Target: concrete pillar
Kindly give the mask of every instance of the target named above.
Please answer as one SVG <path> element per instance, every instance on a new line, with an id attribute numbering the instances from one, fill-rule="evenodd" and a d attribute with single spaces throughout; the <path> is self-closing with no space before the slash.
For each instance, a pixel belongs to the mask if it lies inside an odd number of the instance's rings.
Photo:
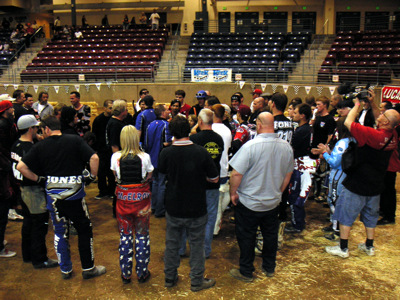
<path id="1" fill-rule="evenodd" d="M 325 0 L 324 11 L 324 17 L 323 24 L 325 24 L 325 21 L 328 20 L 327 24 L 325 26 L 324 30 L 324 34 L 335 34 L 335 25 L 336 21 L 335 6 L 335 0 Z"/>

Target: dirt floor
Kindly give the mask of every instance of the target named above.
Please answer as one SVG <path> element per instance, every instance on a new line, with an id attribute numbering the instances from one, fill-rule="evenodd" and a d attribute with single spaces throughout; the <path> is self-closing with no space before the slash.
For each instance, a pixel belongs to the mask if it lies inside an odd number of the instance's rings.
<path id="1" fill-rule="evenodd" d="M 278 252 L 275 276 L 268 279 L 260 270 L 261 259 L 256 256 L 255 265 L 256 269 L 254 282 L 246 283 L 233 279 L 227 272 L 238 264 L 239 251 L 234 234 L 234 224 L 229 223 L 229 218 L 234 213 L 228 210 L 224 215 L 222 231 L 213 241 L 213 250 L 210 258 L 206 262 L 206 276 L 216 278 L 216 287 L 196 293 L 190 292 L 189 269 L 189 258 L 183 258 L 179 270 L 179 280 L 177 286 L 170 289 L 164 288 L 163 255 L 165 240 L 165 218 L 157 219 L 152 216 L 150 232 L 151 242 L 151 257 L 150 268 L 152 275 L 148 283 L 140 284 L 134 279 L 131 284 L 122 285 L 118 260 L 118 248 L 119 238 L 116 219 L 112 218 L 110 199 L 94 200 L 97 190 L 96 184 L 87 188 L 87 199 L 94 230 L 94 243 L 96 264 L 107 266 L 107 273 L 100 277 L 87 280 L 82 280 L 76 235 L 70 238 L 74 275 L 70 280 L 62 280 L 59 268 L 35 270 L 31 264 L 23 263 L 21 254 L 20 241 L 21 222 L 9 221 L 5 236 L 9 243 L 8 248 L 17 251 L 17 256 L 12 258 L 2 258 L 0 262 L 0 299 L 175 299 L 183 298 L 210 299 L 400 299 L 400 288 L 398 282 L 400 275 L 400 218 L 397 216 L 397 224 L 378 227 L 375 240 L 376 256 L 370 257 L 357 250 L 357 244 L 364 241 L 365 237 L 362 224 L 358 221 L 354 225 L 349 243 L 350 256 L 347 260 L 326 254 L 323 246 L 335 244 L 324 238 L 324 234 L 321 229 L 329 223 L 326 221 L 328 209 L 312 200 L 307 203 L 307 229 L 300 234 L 286 236 L 283 248 Z M 49 257 L 55 258 L 53 243 L 53 232 L 51 228 L 47 237 Z M 398 179 L 398 192 L 400 187 Z"/>

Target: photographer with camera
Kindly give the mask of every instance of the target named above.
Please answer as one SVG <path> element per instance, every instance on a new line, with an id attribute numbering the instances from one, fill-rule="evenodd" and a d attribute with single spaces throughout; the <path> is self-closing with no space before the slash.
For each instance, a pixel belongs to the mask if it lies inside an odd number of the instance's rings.
<path id="1" fill-rule="evenodd" d="M 357 145 L 351 171 L 347 171 L 347 176 L 343 183 L 343 190 L 338 199 L 335 212 L 333 218 L 340 222 L 340 244 L 336 246 L 332 246 L 326 247 L 326 251 L 330 254 L 345 258 L 349 257 L 348 240 L 352 224 L 360 213 L 360 219 L 365 225 L 367 238 L 366 242 L 358 245 L 359 250 L 371 256 L 375 254 L 375 249 L 373 245 L 375 230 L 379 216 L 379 207 L 380 195 L 384 189 L 385 184 L 384 179 L 390 161 L 397 155 L 397 151 L 392 151 L 397 149 L 398 137 L 397 132 L 393 129 L 399 124 L 400 118 L 400 114 L 395 110 L 391 109 L 378 116 L 376 120 L 377 129 L 365 126 L 355 122 L 358 111 L 361 105 L 359 97 L 364 99 L 364 102 L 368 101 L 374 112 L 377 108 L 374 102 L 375 93 L 371 90 L 363 93 L 359 93 L 353 100 L 355 105 L 348 114 L 344 124 L 350 130 L 351 134 L 357 141 Z"/>
<path id="2" fill-rule="evenodd" d="M 72 105 L 72 106 L 77 112 L 78 119 L 78 123 L 76 124 L 76 128 L 78 132 L 78 134 L 82 137 L 86 132 L 90 131 L 90 124 L 91 110 L 89 106 L 80 103 L 80 93 L 76 91 L 72 91 L 70 95 L 70 101 Z"/>

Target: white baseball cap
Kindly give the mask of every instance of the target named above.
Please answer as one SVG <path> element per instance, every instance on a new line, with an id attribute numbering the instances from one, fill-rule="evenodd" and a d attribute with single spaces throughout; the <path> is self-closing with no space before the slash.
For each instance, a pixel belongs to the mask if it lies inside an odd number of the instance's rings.
<path id="1" fill-rule="evenodd" d="M 19 118 L 17 124 L 19 130 L 27 129 L 34 126 L 38 126 L 40 123 L 36 118 L 34 115 L 30 115 L 24 115 Z"/>
<path id="2" fill-rule="evenodd" d="M 1 94 L 0 97 L 0 101 L 6 100 L 10 101 L 14 101 L 15 99 L 16 98 L 12 98 L 9 94 Z"/>

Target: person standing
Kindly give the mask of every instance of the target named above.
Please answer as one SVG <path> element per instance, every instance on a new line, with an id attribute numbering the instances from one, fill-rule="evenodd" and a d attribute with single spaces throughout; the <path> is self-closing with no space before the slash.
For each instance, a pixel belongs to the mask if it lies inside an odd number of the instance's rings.
<path id="1" fill-rule="evenodd" d="M 152 96 L 150 95 L 146 95 L 143 99 L 146 105 L 146 109 L 139 114 L 137 118 L 135 126 L 138 131 L 140 136 L 140 140 L 143 144 L 146 139 L 146 136 L 147 128 L 151 122 L 155 120 L 156 118 L 153 107 L 154 100 Z"/>
<path id="2" fill-rule="evenodd" d="M 159 164 L 159 171 L 167 175 L 166 198 L 165 202 L 167 226 L 166 231 L 166 244 L 164 261 L 165 287 L 174 287 L 178 280 L 178 269 L 180 262 L 179 250 L 183 232 L 187 233 L 191 250 L 190 257 L 191 270 L 190 274 L 192 291 L 198 291 L 209 288 L 215 285 L 215 279 L 204 278 L 205 265 L 204 246 L 205 231 L 207 220 L 206 181 L 217 183 L 219 178 L 217 169 L 207 150 L 189 140 L 190 126 L 186 118 L 177 116 L 170 123 L 170 129 L 174 139 L 172 146 L 166 148 L 160 153 Z"/>
<path id="3" fill-rule="evenodd" d="M 189 112 L 189 116 L 191 114 L 193 114 L 197 116 L 204 107 L 205 103 L 205 100 L 209 97 L 204 90 L 201 90 L 196 93 L 196 97 L 198 102 L 196 105 L 192 106 Z"/>
<path id="4" fill-rule="evenodd" d="M 180 113 L 184 115 L 185 115 L 186 118 L 188 118 L 190 109 L 191 109 L 190 104 L 189 106 L 186 102 L 185 104 L 185 98 L 186 94 L 184 90 L 178 90 L 176 91 L 175 92 L 175 96 L 176 100 L 178 100 L 181 104 L 179 112 Z"/>
<path id="5" fill-rule="evenodd" d="M 172 141 L 172 137 L 169 130 L 169 124 L 167 120 L 169 116 L 169 112 L 163 104 L 159 104 L 155 107 L 154 111 L 157 117 L 154 121 L 150 123 L 147 129 L 146 139 L 144 146 L 145 151 L 150 155 L 152 164 L 154 167 L 152 189 L 152 209 L 156 218 L 165 217 L 165 207 L 164 203 L 165 193 L 165 174 L 159 172 L 158 163 L 159 155 L 162 149 L 170 145 Z"/>
<path id="6" fill-rule="evenodd" d="M 121 151 L 116 152 L 112 155 L 111 162 L 111 167 L 115 176 L 118 180 L 116 191 L 117 200 L 116 205 L 116 212 L 120 235 L 120 243 L 119 248 L 121 275 L 123 283 L 127 284 L 131 282 L 132 268 L 132 259 L 135 248 L 136 270 L 139 283 L 143 283 L 150 279 L 150 272 L 147 267 L 150 259 L 149 217 L 151 213 L 150 201 L 151 193 L 150 185 L 149 181 L 152 175 L 153 169 L 150 157 L 147 153 L 142 152 L 139 147 L 139 134 L 133 125 L 126 125 L 121 132 Z M 135 240 L 135 247 L 132 241 Z"/>
<path id="7" fill-rule="evenodd" d="M 47 92 L 40 92 L 38 96 L 38 101 L 33 104 L 33 109 L 35 109 L 38 113 L 41 119 L 44 119 L 46 116 L 53 115 L 54 111 L 54 110 L 53 106 L 49 103 L 48 102 L 49 96 Z"/>
<path id="8" fill-rule="evenodd" d="M 15 99 L 13 103 L 14 113 L 14 118 L 15 122 L 17 122 L 20 116 L 24 115 L 26 110 L 23 107 L 23 103 L 24 103 L 26 99 L 25 94 L 22 90 L 15 90 L 12 97 Z"/>
<path id="9" fill-rule="evenodd" d="M 152 14 L 151 15 L 149 19 L 151 21 L 152 29 L 157 30 L 159 27 L 159 23 L 160 17 L 156 10 L 157 9 L 154 9 Z"/>
<path id="10" fill-rule="evenodd" d="M 15 168 L 21 159 L 34 145 L 33 141 L 36 137 L 39 123 L 34 115 L 23 115 L 18 121 L 18 128 L 21 136 L 13 145 L 11 151 L 11 157 L 13 161 L 13 168 L 14 176 L 20 183 L 22 202 L 22 210 L 24 218 L 21 232 L 22 234 L 22 254 L 24 262 L 32 262 L 33 268 L 50 268 L 58 266 L 58 261 L 47 257 L 46 237 L 48 230 L 48 225 L 49 213 L 46 207 L 46 196 L 44 186 L 23 177 L 21 173 Z"/>
<path id="11" fill-rule="evenodd" d="M 106 270 L 105 266 L 95 266 L 94 258 L 92 224 L 90 220 L 85 198 L 85 184 L 94 180 L 98 170 L 98 156 L 83 139 L 75 135 L 62 135 L 60 121 L 54 116 L 50 116 L 41 121 L 41 126 L 45 139 L 33 146 L 17 165 L 17 170 L 26 178 L 41 184 L 46 184 L 47 208 L 50 212 L 55 235 L 54 243 L 63 279 L 71 279 L 73 271 L 69 245 L 69 229 L 68 222 L 72 221 L 78 233 L 79 245 L 79 252 L 81 260 L 83 278 L 87 279 L 105 274 Z M 90 165 L 90 171 L 83 177 L 83 172 L 88 161 Z"/>
<path id="12" fill-rule="evenodd" d="M 32 115 L 38 120 L 40 120 L 40 117 L 38 113 L 33 107 L 34 102 L 33 101 L 33 96 L 30 94 L 26 93 L 25 95 L 26 99 L 23 104 L 22 107 L 23 107 L 25 111 L 23 115 L 31 114 Z"/>
<path id="13" fill-rule="evenodd" d="M 110 162 L 112 153 L 111 149 L 107 147 L 106 138 L 106 131 L 107 125 L 112 115 L 113 100 L 105 100 L 103 104 L 104 112 L 97 116 L 94 120 L 92 126 L 92 131 L 96 137 L 96 141 L 94 147 L 99 157 L 98 185 L 99 193 L 94 199 L 100 199 L 107 196 L 111 196 L 114 194 L 115 186 L 115 179 L 113 174 L 110 168 Z"/>
<path id="14" fill-rule="evenodd" d="M 76 91 L 74 91 L 70 93 L 70 101 L 72 105 L 72 107 L 76 110 L 78 119 L 78 123 L 76 125 L 77 130 L 79 135 L 82 136 L 87 132 L 90 131 L 90 124 L 91 110 L 90 106 L 82 104 L 80 101 L 80 93 Z"/>
<path id="15" fill-rule="evenodd" d="M 123 21 L 122 26 L 124 31 L 125 30 L 129 29 L 129 19 L 127 15 L 125 15 Z"/>
<path id="16" fill-rule="evenodd" d="M 253 263 L 255 256 L 256 234 L 259 225 L 263 236 L 262 263 L 262 270 L 269 278 L 274 275 L 276 263 L 277 243 L 279 222 L 278 217 L 278 208 L 282 194 L 289 182 L 293 169 L 293 151 L 289 143 L 279 138 L 274 131 L 274 119 L 271 113 L 262 112 L 257 118 L 256 122 L 258 135 L 252 140 L 243 145 L 229 162 L 233 169 L 231 174 L 230 197 L 232 202 L 235 206 L 235 230 L 240 250 L 239 270 L 235 268 L 230 270 L 230 275 L 236 279 L 247 282 L 252 282 L 254 269 Z"/>

